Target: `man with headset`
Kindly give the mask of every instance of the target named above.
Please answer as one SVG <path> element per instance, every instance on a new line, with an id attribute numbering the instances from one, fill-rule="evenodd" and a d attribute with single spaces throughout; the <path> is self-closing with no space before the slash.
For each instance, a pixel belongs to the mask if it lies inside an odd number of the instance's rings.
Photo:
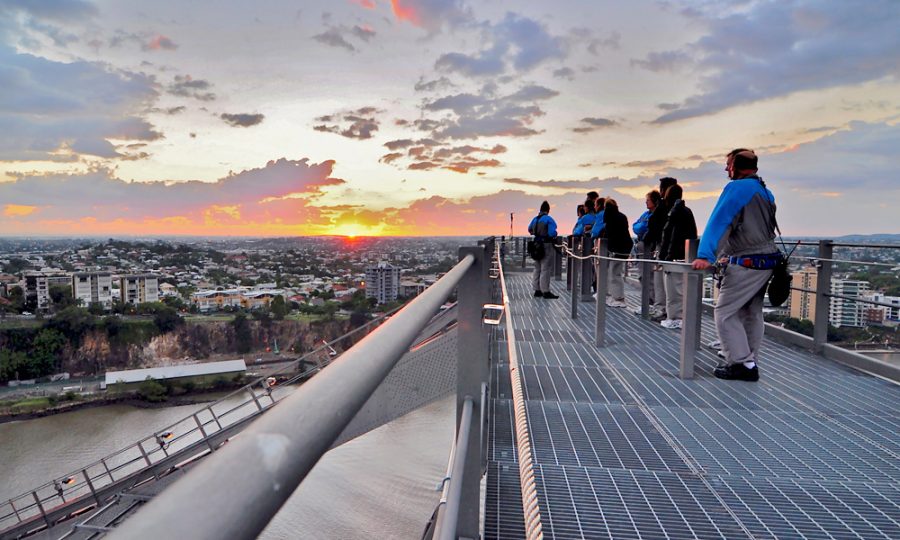
<path id="1" fill-rule="evenodd" d="M 740 148 L 732 151 L 727 155 L 726 170 L 731 181 L 726 185 L 708 221 L 699 246 L 698 257 L 693 264 L 694 269 L 703 270 L 711 268 L 717 263 L 724 266 L 718 299 L 715 309 L 715 322 L 725 358 L 725 363 L 715 368 L 714 374 L 717 378 L 755 382 L 759 379 L 758 354 L 764 330 L 762 307 L 766 286 L 781 255 L 775 244 L 775 198 L 757 174 L 757 155 L 751 150 Z"/>

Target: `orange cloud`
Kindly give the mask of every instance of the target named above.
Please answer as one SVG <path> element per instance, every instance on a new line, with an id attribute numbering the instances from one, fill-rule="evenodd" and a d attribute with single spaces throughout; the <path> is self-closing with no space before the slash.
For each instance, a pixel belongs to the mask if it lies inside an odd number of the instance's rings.
<path id="1" fill-rule="evenodd" d="M 7 204 L 4 208 L 3 215 L 10 217 L 22 217 L 27 216 L 37 211 L 38 207 L 29 205 Z"/>
<path id="2" fill-rule="evenodd" d="M 174 50 L 178 48 L 178 45 L 172 41 L 169 37 L 162 35 L 157 35 L 144 45 L 144 50 Z"/>
<path id="3" fill-rule="evenodd" d="M 410 5 L 403 0 L 391 0 L 393 12 L 396 18 L 401 21 L 405 20 L 417 26 L 422 26 L 421 17 L 412 5 Z"/>

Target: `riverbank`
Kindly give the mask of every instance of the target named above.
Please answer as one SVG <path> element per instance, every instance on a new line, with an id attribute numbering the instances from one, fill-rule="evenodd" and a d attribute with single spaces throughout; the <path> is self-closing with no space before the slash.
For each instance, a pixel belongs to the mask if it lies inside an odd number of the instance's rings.
<path id="1" fill-rule="evenodd" d="M 103 407 L 113 405 L 123 405 L 145 409 L 156 409 L 212 402 L 223 396 L 225 392 L 243 387 L 242 383 L 229 388 L 219 388 L 168 397 L 165 401 L 152 402 L 142 399 L 133 394 L 119 395 L 108 395 L 84 397 L 70 401 L 64 401 L 51 405 L 49 399 L 45 397 L 24 399 L 9 405 L 0 406 L 0 424 L 10 422 L 28 420 L 98 407 Z"/>

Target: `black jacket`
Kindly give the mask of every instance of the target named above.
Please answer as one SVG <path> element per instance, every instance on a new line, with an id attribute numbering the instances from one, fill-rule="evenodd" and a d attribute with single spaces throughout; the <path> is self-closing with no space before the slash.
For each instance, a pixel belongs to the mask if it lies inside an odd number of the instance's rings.
<path id="1" fill-rule="evenodd" d="M 629 229 L 629 225 L 627 217 L 619 211 L 611 207 L 604 212 L 604 220 L 605 226 L 600 236 L 606 239 L 608 243 L 608 248 L 615 258 L 628 258 L 633 246 L 633 241 Z"/>
<path id="2" fill-rule="evenodd" d="M 643 239 L 645 249 L 649 252 L 655 251 L 659 246 L 662 240 L 662 232 L 667 220 L 668 209 L 663 200 L 660 200 L 657 206 L 649 218 L 648 223 L 648 229 L 646 234 Z"/>
<path id="3" fill-rule="evenodd" d="M 659 259 L 669 261 L 685 259 L 685 240 L 697 239 L 697 228 L 692 211 L 686 207 L 683 200 L 679 199 L 674 203 L 672 208 L 669 212 L 667 220 L 662 233 L 662 239 L 659 251 Z"/>

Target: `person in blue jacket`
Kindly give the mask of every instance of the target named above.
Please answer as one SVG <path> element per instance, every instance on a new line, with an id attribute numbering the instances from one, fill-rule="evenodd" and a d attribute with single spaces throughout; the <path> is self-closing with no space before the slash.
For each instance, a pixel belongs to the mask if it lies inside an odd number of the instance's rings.
<path id="1" fill-rule="evenodd" d="M 758 353 L 764 332 L 763 299 L 767 284 L 781 255 L 775 244 L 776 210 L 774 197 L 757 174 L 758 158 L 752 150 L 739 148 L 728 153 L 726 170 L 731 181 L 725 187 L 711 214 L 701 238 L 697 258 L 693 264 L 693 269 L 706 270 L 718 263 L 725 264 L 717 303 L 714 310 L 716 327 L 726 362 L 715 368 L 714 375 L 720 379 L 755 381 L 759 380 Z"/>
<path id="2" fill-rule="evenodd" d="M 573 228 L 573 236 L 581 236 L 584 234 L 589 233 L 592 226 L 595 220 L 594 205 L 592 200 L 588 199 L 581 207 L 582 211 L 578 220 Z"/>
<path id="3" fill-rule="evenodd" d="M 605 225 L 604 216 L 604 212 L 606 199 L 603 197 L 599 197 L 595 202 L 595 217 L 593 225 L 590 232 L 592 241 L 596 241 L 600 236 L 604 229 Z"/>
<path id="4" fill-rule="evenodd" d="M 645 197 L 645 204 L 647 209 L 631 227 L 637 238 L 635 249 L 637 257 L 647 259 L 652 258 L 652 251 L 648 249 L 645 244 L 644 239 L 649 229 L 649 219 L 659 203 L 661 197 L 658 191 L 654 190 L 647 193 Z M 654 293 L 653 288 L 652 277 L 648 277 L 649 281 L 650 295 L 650 303 L 653 304 Z M 643 265 L 637 264 L 637 273 L 639 280 L 643 281 L 644 277 L 642 273 Z"/>
<path id="5" fill-rule="evenodd" d="M 550 291 L 550 280 L 554 270 L 555 251 L 555 242 L 557 234 L 557 225 L 555 221 L 549 214 L 550 206 L 547 201 L 543 201 L 540 207 L 540 213 L 531 220 L 527 231 L 535 237 L 535 241 L 542 244 L 543 258 L 536 260 L 532 280 L 535 297 L 541 297 L 547 299 L 555 299 L 559 297 Z"/>

